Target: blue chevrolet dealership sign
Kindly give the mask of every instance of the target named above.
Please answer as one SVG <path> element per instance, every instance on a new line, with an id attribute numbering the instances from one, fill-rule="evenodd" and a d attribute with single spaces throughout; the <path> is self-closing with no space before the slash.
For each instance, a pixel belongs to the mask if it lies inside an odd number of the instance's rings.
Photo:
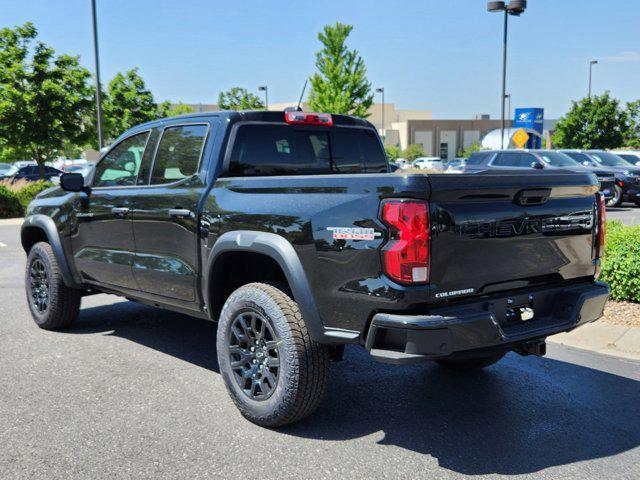
<path id="1" fill-rule="evenodd" d="M 541 137 L 543 134 L 544 112 L 544 108 L 519 108 L 515 109 L 514 127 L 519 128 L 523 128 L 537 131 Z M 528 148 L 540 148 L 540 139 L 532 136 L 532 139 L 527 143 L 532 143 L 527 145 Z"/>

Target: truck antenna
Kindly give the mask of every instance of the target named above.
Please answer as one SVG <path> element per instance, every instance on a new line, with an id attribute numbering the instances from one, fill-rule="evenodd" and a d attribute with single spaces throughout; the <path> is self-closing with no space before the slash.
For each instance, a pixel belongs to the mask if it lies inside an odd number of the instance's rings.
<path id="1" fill-rule="evenodd" d="M 304 83 L 302 91 L 300 96 L 299 101 L 296 108 L 297 111 L 302 111 L 301 106 L 302 100 L 307 86 L 308 78 L 306 78 Z"/>

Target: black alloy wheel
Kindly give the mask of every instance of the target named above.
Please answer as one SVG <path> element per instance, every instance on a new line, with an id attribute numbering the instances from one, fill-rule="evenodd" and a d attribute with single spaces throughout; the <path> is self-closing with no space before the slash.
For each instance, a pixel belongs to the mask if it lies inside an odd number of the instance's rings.
<path id="1" fill-rule="evenodd" d="M 230 328 L 228 337 L 230 365 L 237 383 L 247 397 L 253 400 L 267 400 L 273 393 L 277 385 L 280 366 L 280 358 L 277 339 L 270 322 L 255 310 L 246 310 L 236 316 Z"/>
<path id="2" fill-rule="evenodd" d="M 29 281 L 30 297 L 33 307 L 40 313 L 45 313 L 49 306 L 49 279 L 46 268 L 41 258 L 35 257 L 31 263 L 29 273 Z"/>

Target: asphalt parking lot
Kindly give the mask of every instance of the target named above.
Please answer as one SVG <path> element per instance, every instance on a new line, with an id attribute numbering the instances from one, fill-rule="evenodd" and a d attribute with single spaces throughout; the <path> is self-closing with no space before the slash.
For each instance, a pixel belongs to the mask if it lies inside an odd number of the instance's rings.
<path id="1" fill-rule="evenodd" d="M 636 207 L 634 204 L 624 203 L 618 208 L 607 208 L 607 219 L 612 220 L 619 220 L 628 225 L 640 225 L 640 207 Z"/>
<path id="2" fill-rule="evenodd" d="M 18 226 L 0 226 L 0 479 L 113 478 L 261 478 L 424 478 L 443 479 L 476 476 L 564 479 L 640 478 L 640 363 L 611 358 L 550 345 L 547 358 L 525 358 L 510 354 L 500 363 L 477 375 L 452 375 L 432 365 L 396 367 L 374 363 L 358 348 L 349 349 L 346 361 L 334 365 L 332 383 L 325 401 L 313 417 L 283 430 L 265 430 L 244 420 L 233 406 L 217 372 L 213 324 L 103 295 L 85 298 L 79 323 L 67 332 L 40 331 L 30 319 L 23 291 L 24 255 L 19 247 Z"/>

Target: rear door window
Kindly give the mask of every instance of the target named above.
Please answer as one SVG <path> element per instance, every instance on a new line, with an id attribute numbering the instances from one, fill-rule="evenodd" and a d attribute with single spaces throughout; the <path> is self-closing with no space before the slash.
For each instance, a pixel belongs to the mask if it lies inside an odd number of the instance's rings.
<path id="1" fill-rule="evenodd" d="M 238 127 L 235 138 L 228 168 L 230 175 L 247 176 L 288 175 L 344 173 L 386 172 L 388 167 L 385 154 L 374 132 L 360 128 L 311 128 L 300 126 L 257 124 L 246 124 Z"/>
<path id="2" fill-rule="evenodd" d="M 162 184 L 175 182 L 191 176 L 198 172 L 202 152 L 208 129 L 208 125 L 204 124 L 187 125 L 168 127 L 164 129 L 157 150 L 151 174 L 151 184 Z"/>

